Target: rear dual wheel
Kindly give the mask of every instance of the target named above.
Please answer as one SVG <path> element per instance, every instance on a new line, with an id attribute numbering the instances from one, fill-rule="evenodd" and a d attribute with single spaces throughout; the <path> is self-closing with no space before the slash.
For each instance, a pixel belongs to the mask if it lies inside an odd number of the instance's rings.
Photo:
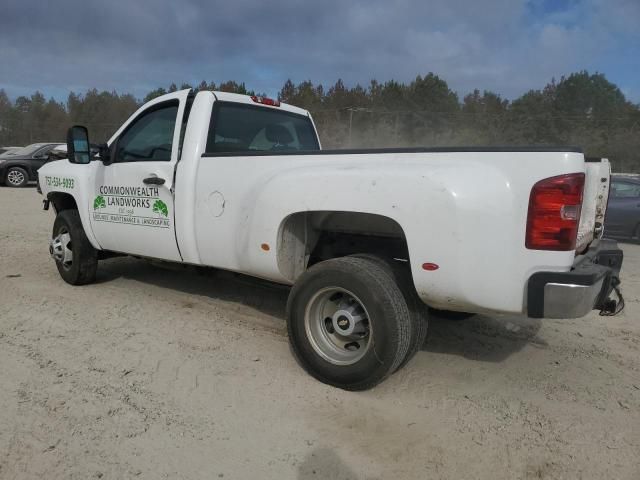
<path id="1" fill-rule="evenodd" d="M 391 266 L 379 258 L 367 256 L 353 256 L 329 260 L 314 265 L 302 275 L 292 289 L 287 306 L 287 320 L 290 343 L 294 354 L 304 369 L 313 376 L 324 383 L 348 390 L 365 390 L 378 384 L 394 372 L 415 353 L 418 333 L 413 325 L 411 301 L 407 301 Z"/>
<path id="2" fill-rule="evenodd" d="M 394 280 L 402 292 L 408 307 L 411 319 L 411 336 L 408 352 L 396 371 L 402 368 L 414 357 L 424 344 L 426 339 L 428 327 L 429 308 L 420 299 L 414 286 L 408 264 L 370 254 L 359 254 L 354 257 L 368 259 L 382 267 Z"/>

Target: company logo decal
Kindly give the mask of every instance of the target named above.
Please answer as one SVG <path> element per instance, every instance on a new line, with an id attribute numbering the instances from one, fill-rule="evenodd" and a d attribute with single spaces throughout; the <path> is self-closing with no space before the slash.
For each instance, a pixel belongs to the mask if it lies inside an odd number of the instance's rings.
<path id="1" fill-rule="evenodd" d="M 166 204 L 161 200 L 156 200 L 153 205 L 153 212 L 155 213 L 159 213 L 165 216 L 166 218 L 168 215 L 168 209 Z"/>
<path id="2" fill-rule="evenodd" d="M 155 228 L 170 228 L 169 208 L 165 202 L 159 198 L 159 189 L 155 187 L 138 187 L 103 185 L 98 188 L 98 193 L 93 202 L 93 220 L 99 222 L 116 223 Z"/>
<path id="3" fill-rule="evenodd" d="M 99 195 L 95 198 L 93 206 L 94 210 L 95 210 L 106 207 L 106 203 L 104 197 Z"/>

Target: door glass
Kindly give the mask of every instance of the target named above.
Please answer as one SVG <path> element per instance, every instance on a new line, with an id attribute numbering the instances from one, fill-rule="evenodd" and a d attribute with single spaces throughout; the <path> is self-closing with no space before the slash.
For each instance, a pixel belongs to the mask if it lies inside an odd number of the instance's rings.
<path id="1" fill-rule="evenodd" d="M 164 104 L 160 107 L 143 114 L 132 123 L 117 141 L 115 162 L 161 161 L 170 161 L 178 107 L 178 101 Z"/>
<path id="2" fill-rule="evenodd" d="M 615 198 L 631 198 L 640 197 L 640 184 L 636 184 L 628 182 L 612 182 L 612 196 Z"/>
<path id="3" fill-rule="evenodd" d="M 33 157 L 36 158 L 46 158 L 48 154 L 56 145 L 48 145 L 35 153 Z"/>

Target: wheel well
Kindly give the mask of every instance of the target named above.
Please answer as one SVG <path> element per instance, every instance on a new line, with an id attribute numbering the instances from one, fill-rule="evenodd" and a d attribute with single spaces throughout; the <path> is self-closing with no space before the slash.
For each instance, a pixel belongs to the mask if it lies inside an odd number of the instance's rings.
<path id="1" fill-rule="evenodd" d="M 356 212 L 332 211 L 309 211 L 292 214 L 283 221 L 280 228 L 277 254 L 279 269 L 284 276 L 293 281 L 309 267 L 321 261 L 354 254 L 367 253 L 384 257 L 408 260 L 409 256 L 406 238 L 401 226 L 393 219 L 381 215 Z"/>
<path id="2" fill-rule="evenodd" d="M 78 207 L 75 198 L 71 195 L 67 193 L 53 192 L 48 194 L 47 198 L 50 200 L 53 205 L 56 212 L 60 212 L 64 210 L 71 210 L 73 209 L 78 210 Z"/>

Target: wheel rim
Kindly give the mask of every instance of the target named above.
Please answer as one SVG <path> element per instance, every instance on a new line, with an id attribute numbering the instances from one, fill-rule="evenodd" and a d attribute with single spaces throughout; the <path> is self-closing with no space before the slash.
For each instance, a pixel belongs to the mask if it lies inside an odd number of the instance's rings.
<path id="1" fill-rule="evenodd" d="M 50 253 L 53 259 L 61 265 L 65 270 L 69 270 L 72 266 L 73 262 L 73 256 L 71 236 L 65 228 L 60 229 L 59 234 L 50 241 Z"/>
<path id="2" fill-rule="evenodd" d="M 372 342 L 372 331 L 368 314 L 362 302 L 352 293 L 339 287 L 327 287 L 317 292 L 308 303 L 305 312 L 305 328 L 306 334 L 314 351 L 324 359 L 329 362 L 336 365 L 350 365 L 359 361 L 367 352 Z"/>
<path id="3" fill-rule="evenodd" d="M 25 177 L 24 173 L 18 170 L 10 170 L 7 175 L 7 182 L 13 185 L 20 185 L 25 181 Z"/>

